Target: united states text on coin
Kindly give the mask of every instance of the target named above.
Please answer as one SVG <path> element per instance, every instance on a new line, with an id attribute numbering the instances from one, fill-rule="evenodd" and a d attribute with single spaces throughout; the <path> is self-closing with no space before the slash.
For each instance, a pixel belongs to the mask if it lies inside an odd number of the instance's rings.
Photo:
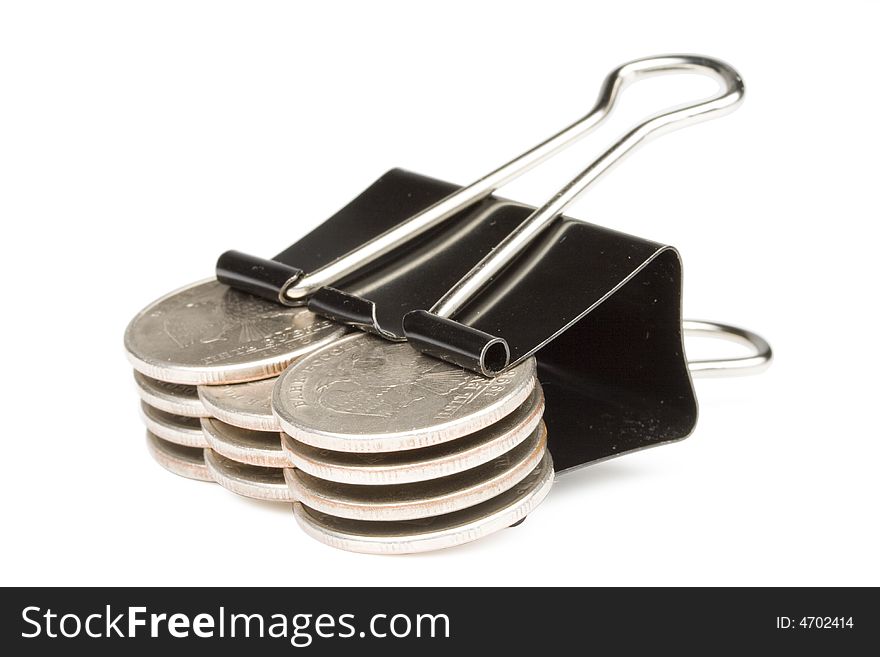
<path id="1" fill-rule="evenodd" d="M 529 439 L 521 443 L 508 453 L 476 468 L 435 480 L 388 486 L 368 486 L 328 482 L 292 468 L 285 469 L 285 477 L 296 499 L 310 509 L 338 517 L 369 521 L 388 521 L 411 520 L 448 514 L 486 501 L 513 487 L 534 470 L 542 458 L 546 447 L 546 430 L 542 422 Z"/>
<path id="2" fill-rule="evenodd" d="M 540 421 L 544 410 L 544 401 L 541 386 L 536 384 L 528 399 L 515 410 L 497 422 L 472 434 L 440 444 L 418 449 L 384 453 L 342 452 L 320 449 L 295 440 L 286 434 L 282 434 L 282 445 L 290 461 L 296 468 L 321 479 L 343 483 L 369 485 L 403 484 L 444 477 L 479 466 L 508 452 L 532 434 Z"/>
<path id="3" fill-rule="evenodd" d="M 286 502 L 293 502 L 292 494 L 285 481 L 282 470 L 277 468 L 269 468 L 244 464 L 226 458 L 207 448 L 204 452 L 205 463 L 214 480 L 225 488 L 241 496 L 267 501 Z"/>
<path id="4" fill-rule="evenodd" d="M 344 333 L 344 329 L 331 321 L 318 317 L 303 307 L 285 307 L 230 288 L 213 280 L 189 286 L 155 301 L 135 316 L 126 329 L 124 342 L 130 361 L 135 369 L 155 379 L 183 384 L 214 384 L 243 382 L 275 376 L 296 358 L 336 339 Z"/>
<path id="5" fill-rule="evenodd" d="M 396 554 L 422 552 L 446 548 L 476 540 L 517 523 L 538 506 L 550 490 L 554 474 L 550 453 L 546 451 L 541 464 L 516 486 L 496 497 L 483 503 L 449 514 L 425 519 L 393 522 L 374 522 L 339 518 L 311 510 L 298 502 L 293 505 L 295 517 L 304 531 L 317 540 L 337 548 L 357 552 L 380 554 Z"/>
<path id="6" fill-rule="evenodd" d="M 210 414 L 199 399 L 196 387 L 183 384 L 170 383 L 153 379 L 135 370 L 134 377 L 138 393 L 142 400 L 154 407 L 176 415 L 191 417 L 204 417 Z"/>
<path id="7" fill-rule="evenodd" d="M 198 395 L 204 407 L 208 409 L 211 415 L 229 424 L 246 429 L 261 431 L 279 431 L 280 427 L 271 409 L 271 395 L 277 377 L 262 380 L 238 384 L 206 386 L 198 386 Z"/>
<path id="8" fill-rule="evenodd" d="M 202 431 L 200 419 L 171 414 L 141 402 L 142 415 L 146 426 L 153 433 L 160 438 L 183 446 L 201 448 L 207 447 L 208 443 Z"/>
<path id="9" fill-rule="evenodd" d="M 445 362 L 422 354 L 406 343 L 393 343 L 365 333 L 344 338 L 297 361 L 280 376 L 273 392 L 273 408 L 283 430 L 296 440 L 319 448 L 348 452 L 385 452 L 420 448 L 455 439 L 489 426 L 515 410 L 530 394 L 535 384 L 535 360 L 530 359 L 494 378 L 487 378 Z"/>
<path id="10" fill-rule="evenodd" d="M 202 449 L 182 446 L 162 439 L 147 430 L 147 441 L 148 449 L 155 460 L 165 469 L 177 475 L 187 478 L 202 481 L 214 481 L 205 464 Z"/>
<path id="11" fill-rule="evenodd" d="M 288 457 L 281 447 L 280 433 L 276 431 L 272 432 L 250 430 L 230 425 L 215 418 L 202 418 L 201 422 L 202 430 L 209 445 L 213 451 L 232 460 L 251 465 L 275 468 L 289 467 Z"/>

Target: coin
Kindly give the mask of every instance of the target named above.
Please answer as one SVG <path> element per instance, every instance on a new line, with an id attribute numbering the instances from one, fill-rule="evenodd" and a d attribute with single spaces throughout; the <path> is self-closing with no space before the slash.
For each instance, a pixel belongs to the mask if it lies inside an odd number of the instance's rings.
<path id="1" fill-rule="evenodd" d="M 202 418 L 201 425 L 205 437 L 212 450 L 225 457 L 243 463 L 263 467 L 282 468 L 290 466 L 286 453 L 281 449 L 280 432 L 256 431 L 233 426 L 214 418 Z"/>
<path id="2" fill-rule="evenodd" d="M 157 300 L 136 315 L 126 329 L 124 342 L 130 361 L 135 369 L 155 379 L 184 384 L 215 384 L 244 382 L 276 376 L 296 358 L 340 337 L 346 330 L 339 325 L 319 317 L 302 307 L 285 307 L 230 288 L 213 279 L 191 285 Z"/>
<path id="3" fill-rule="evenodd" d="M 499 495 L 514 486 L 534 470 L 542 458 L 546 448 L 546 428 L 542 422 L 532 435 L 508 453 L 476 468 L 435 480 L 389 486 L 369 486 L 329 482 L 291 468 L 284 471 L 287 482 L 296 499 L 310 509 L 337 517 L 369 521 L 400 521 L 424 518 L 452 513 L 483 502 Z"/>
<path id="4" fill-rule="evenodd" d="M 213 479 L 223 487 L 242 496 L 266 501 L 293 502 L 292 494 L 285 481 L 282 470 L 278 468 L 270 468 L 244 464 L 224 457 L 207 448 L 204 452 L 205 464 Z"/>
<path id="5" fill-rule="evenodd" d="M 291 464 L 301 471 L 322 479 L 343 483 L 369 485 L 403 484 L 444 477 L 476 467 L 508 452 L 532 434 L 540 421 L 544 410 L 544 399 L 540 385 L 536 384 L 528 399 L 515 410 L 494 424 L 467 436 L 436 445 L 419 449 L 384 453 L 361 453 L 341 452 L 319 449 L 295 440 L 286 434 L 282 434 L 282 445 Z"/>
<path id="6" fill-rule="evenodd" d="M 280 431 L 279 424 L 272 412 L 271 403 L 272 390 L 277 378 L 271 378 L 263 380 L 231 385 L 198 386 L 198 397 L 210 414 L 227 423 L 238 427 L 260 431 Z"/>
<path id="7" fill-rule="evenodd" d="M 201 481 L 214 481 L 205 464 L 203 453 L 203 449 L 182 446 L 162 439 L 147 430 L 147 445 L 152 457 L 165 469 L 180 476 Z"/>
<path id="8" fill-rule="evenodd" d="M 170 383 L 153 379 L 135 371 L 134 376 L 138 392 L 142 400 L 154 407 L 172 414 L 190 417 L 203 417 L 210 414 L 198 398 L 196 386 L 182 384 Z"/>
<path id="9" fill-rule="evenodd" d="M 208 443 L 202 431 L 199 418 L 188 417 L 172 414 L 149 405 L 145 402 L 141 402 L 142 415 L 147 428 L 154 434 L 160 438 L 183 446 L 201 448 L 207 447 Z"/>
<path id="10" fill-rule="evenodd" d="M 348 452 L 386 452 L 421 448 L 461 437 L 493 424 L 516 409 L 529 395 L 535 384 L 535 362 L 532 358 L 494 378 L 487 378 L 443 361 L 422 354 L 406 343 L 394 343 L 364 333 L 342 339 L 297 361 L 280 376 L 273 392 L 272 406 L 282 429 L 296 440 L 319 448 Z"/>
<path id="11" fill-rule="evenodd" d="M 293 505 L 294 514 L 301 528 L 312 537 L 328 545 L 349 551 L 376 554 L 397 554 L 423 552 L 451 547 L 476 540 L 517 523 L 541 503 L 551 488 L 554 475 L 550 453 L 546 451 L 541 463 L 524 479 L 512 488 L 498 496 L 480 504 L 449 514 L 418 520 L 377 522 L 339 518 L 310 509 L 298 502 Z"/>

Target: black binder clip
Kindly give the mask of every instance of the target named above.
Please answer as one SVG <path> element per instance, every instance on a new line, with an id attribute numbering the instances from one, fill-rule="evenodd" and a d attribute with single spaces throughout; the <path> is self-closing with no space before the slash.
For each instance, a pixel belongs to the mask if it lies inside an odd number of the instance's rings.
<path id="1" fill-rule="evenodd" d="M 545 415 L 555 467 L 559 472 L 631 451 L 685 438 L 692 432 L 698 415 L 691 374 L 751 373 L 768 366 L 772 356 L 768 343 L 749 331 L 713 323 L 681 320 L 681 261 L 676 249 L 566 217 L 561 213 L 610 167 L 648 138 L 733 111 L 743 99 L 744 85 L 735 70 L 722 62 L 704 57 L 682 55 L 633 60 L 607 76 L 594 108 L 579 121 L 472 184 L 462 188 L 400 170 L 392 170 L 317 229 L 269 261 L 231 250 L 218 259 L 217 276 L 221 282 L 288 305 L 306 303 L 312 311 L 392 340 L 408 340 L 415 349 L 491 377 L 534 355 L 547 402 Z M 718 80 L 720 92 L 705 100 L 657 114 L 631 129 L 539 209 L 495 197 L 492 192 L 589 132 L 608 115 L 623 89 L 632 81 L 659 74 L 696 71 Z M 746 358 L 687 362 L 683 342 L 683 332 L 703 333 L 747 343 L 754 353 Z"/>

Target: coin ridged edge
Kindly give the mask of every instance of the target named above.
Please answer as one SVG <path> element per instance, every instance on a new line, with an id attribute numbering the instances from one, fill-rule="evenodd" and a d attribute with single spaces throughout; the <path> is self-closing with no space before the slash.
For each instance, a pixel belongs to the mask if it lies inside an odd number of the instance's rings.
<path id="1" fill-rule="evenodd" d="M 208 442 L 201 428 L 192 428 L 175 424 L 172 419 L 161 418 L 161 414 L 169 414 L 165 412 L 141 401 L 141 413 L 142 419 L 148 430 L 160 438 L 186 447 L 203 448 L 208 447 Z M 195 420 L 197 418 L 186 418 Z"/>
<path id="2" fill-rule="evenodd" d="M 453 513 L 495 498 L 516 485 L 531 473 L 541 461 L 545 452 L 547 435 L 543 422 L 532 434 L 537 436 L 534 445 L 504 471 L 496 471 L 482 481 L 473 482 L 454 490 L 446 490 L 432 496 L 426 495 L 421 498 L 378 502 L 367 499 L 358 500 L 356 491 L 348 490 L 346 495 L 335 497 L 326 491 L 317 490 L 293 468 L 284 469 L 285 478 L 295 498 L 308 508 L 333 516 L 355 520 L 372 521 L 386 521 L 415 520 Z M 416 482 L 415 486 L 429 485 L 434 482 Z M 443 487 L 443 482 L 439 480 L 438 485 Z M 403 488 L 414 484 L 403 484 Z M 489 467 L 491 461 L 483 466 Z M 522 444 L 513 449 L 518 450 Z M 509 455 L 501 455 L 499 459 Z"/>
<path id="3" fill-rule="evenodd" d="M 229 467 L 224 465 L 223 460 L 232 461 L 208 449 L 204 449 L 204 457 L 207 468 L 216 482 L 228 490 L 241 496 L 264 501 L 283 502 L 289 503 L 294 501 L 291 491 L 284 480 L 282 472 L 278 468 L 279 484 L 268 484 L 250 479 L 240 473 L 233 473 L 229 471 Z M 243 467 L 260 467 L 246 465 Z"/>
<path id="4" fill-rule="evenodd" d="M 249 363 L 197 367 L 181 365 L 173 366 L 135 354 L 137 350 L 132 343 L 132 328 L 141 316 L 149 309 L 176 295 L 195 287 L 217 281 L 213 278 L 208 278 L 181 287 L 166 294 L 151 302 L 137 313 L 126 326 L 123 341 L 127 359 L 134 369 L 151 378 L 172 383 L 191 385 L 220 385 L 249 382 L 278 376 L 295 360 L 307 354 L 324 347 L 343 336 L 349 330 L 341 325 L 328 335 L 284 356 L 265 358 Z"/>
<path id="5" fill-rule="evenodd" d="M 148 430 L 146 433 L 147 437 L 147 447 L 153 459 L 164 469 L 176 475 L 189 479 L 207 482 L 214 482 L 213 478 L 206 466 L 202 455 L 198 458 L 189 458 L 190 455 L 183 456 L 178 450 L 191 450 L 201 454 L 200 448 L 185 447 L 162 439 Z"/>
<path id="6" fill-rule="evenodd" d="M 130 352 L 126 352 L 129 362 L 133 368 L 149 377 L 174 383 L 190 385 L 222 385 L 243 383 L 277 377 L 292 363 L 310 351 L 303 350 L 277 358 L 269 358 L 254 362 L 225 366 L 212 370 L 201 368 L 179 366 L 172 369 L 151 363 L 137 358 Z M 345 333 L 345 329 L 341 327 L 324 338 L 308 344 L 310 349 L 319 349 L 335 341 Z"/>
<path id="7" fill-rule="evenodd" d="M 211 414 L 197 397 L 189 398 L 164 391 L 153 386 L 152 382 L 164 383 L 135 370 L 134 376 L 137 392 L 141 399 L 151 406 L 172 414 L 188 417 L 205 417 Z"/>
<path id="8" fill-rule="evenodd" d="M 281 432 L 258 432 L 273 435 L 278 443 L 278 449 L 251 447 L 241 445 L 230 441 L 223 433 L 223 421 L 216 418 L 201 418 L 202 430 L 210 448 L 215 452 L 228 459 L 249 465 L 272 468 L 287 468 L 290 464 L 287 455 L 281 448 Z M 246 431 L 257 431 L 238 427 L 231 428 Z"/>
<path id="9" fill-rule="evenodd" d="M 293 417 L 285 417 L 285 411 L 278 411 L 282 403 L 281 397 L 286 377 L 291 375 L 293 367 L 281 375 L 273 391 L 272 406 L 282 431 L 296 440 L 318 448 L 344 452 L 367 452 L 376 453 L 402 451 L 431 446 L 455 439 L 480 430 L 496 422 L 512 412 L 528 398 L 537 382 L 534 357 L 516 367 L 528 367 L 532 370 L 531 377 L 511 395 L 501 398 L 475 416 L 467 416 L 412 430 L 392 432 L 386 434 L 360 437 L 317 429 L 309 430 L 293 424 Z"/>
<path id="10" fill-rule="evenodd" d="M 391 485 L 412 483 L 445 477 L 477 467 L 508 452 L 531 436 L 541 421 L 545 406 L 541 385 L 536 384 L 525 404 L 531 404 L 524 420 L 510 431 L 496 438 L 489 443 L 480 443 L 468 449 L 425 460 L 388 465 L 376 464 L 356 465 L 329 463 L 303 453 L 297 446 L 295 439 L 285 433 L 281 433 L 282 446 L 291 465 L 315 477 L 345 484 L 374 485 Z M 469 434 L 456 440 L 466 440 L 473 435 Z M 309 449 L 320 449 L 313 446 L 299 443 Z M 418 450 L 405 450 L 415 456 Z M 446 441 L 446 445 L 453 445 L 455 441 Z M 377 453 L 377 457 L 391 453 Z M 481 431 L 490 431 L 492 425 Z"/>
<path id="11" fill-rule="evenodd" d="M 425 552 L 454 547 L 485 537 L 519 522 L 535 509 L 542 502 L 549 492 L 554 480 L 552 460 L 548 450 L 539 466 L 541 470 L 540 477 L 529 491 L 509 505 L 463 525 L 409 536 L 375 536 L 365 537 L 323 526 L 309 514 L 307 507 L 298 502 L 293 504 L 293 511 L 299 525 L 311 537 L 332 547 L 353 552 L 375 554 L 401 554 Z"/>
<path id="12" fill-rule="evenodd" d="M 268 432 L 280 432 L 280 426 L 276 416 L 272 413 L 268 416 L 252 413 L 230 411 L 214 403 L 208 390 L 214 386 L 201 385 L 197 387 L 199 399 L 210 415 L 226 423 L 240 428 Z"/>

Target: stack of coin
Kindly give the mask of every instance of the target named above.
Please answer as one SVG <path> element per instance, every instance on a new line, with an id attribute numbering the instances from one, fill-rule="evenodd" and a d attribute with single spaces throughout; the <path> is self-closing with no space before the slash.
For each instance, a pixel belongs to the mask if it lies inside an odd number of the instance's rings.
<path id="1" fill-rule="evenodd" d="M 543 499 L 554 481 L 543 419 L 544 402 L 533 358 L 491 380 L 421 354 L 404 343 L 394 343 L 361 333 L 345 337 L 346 329 L 303 308 L 284 307 L 209 281 L 186 287 L 149 305 L 130 322 L 124 342 L 135 373 L 150 454 L 165 468 L 187 478 L 216 482 L 241 496 L 293 503 L 295 516 L 307 533 L 330 545 L 354 551 L 378 553 L 418 552 L 462 544 L 519 522 Z"/>
<path id="2" fill-rule="evenodd" d="M 295 362 L 277 379 L 271 404 L 282 431 L 282 445 L 293 466 L 283 471 L 295 499 L 294 512 L 301 527 L 312 537 L 337 548 L 366 553 L 402 553 L 428 551 L 468 542 L 518 522 L 544 499 L 554 479 L 543 416 L 544 403 L 533 358 L 491 380 L 422 354 L 405 343 L 394 343 L 360 333 L 336 341 Z"/>
<path id="3" fill-rule="evenodd" d="M 133 367 L 147 433 L 149 451 L 162 466 L 176 474 L 193 479 L 216 482 L 239 494 L 264 500 L 293 501 L 281 469 L 288 463 L 281 446 L 278 424 L 271 411 L 270 396 L 276 377 L 291 363 L 306 354 L 340 338 L 346 329 L 303 308 L 284 307 L 232 289 L 212 280 L 191 285 L 153 302 L 133 319 L 125 332 L 125 347 Z"/>
<path id="4" fill-rule="evenodd" d="M 202 432 L 210 448 L 204 452 L 206 465 L 214 480 L 230 490 L 243 496 L 269 501 L 292 502 L 291 493 L 285 482 L 282 469 L 288 465 L 288 460 L 281 448 L 279 426 L 271 410 L 271 394 L 277 377 L 253 382 L 218 386 L 198 386 L 198 396 L 212 417 L 201 418 Z"/>

